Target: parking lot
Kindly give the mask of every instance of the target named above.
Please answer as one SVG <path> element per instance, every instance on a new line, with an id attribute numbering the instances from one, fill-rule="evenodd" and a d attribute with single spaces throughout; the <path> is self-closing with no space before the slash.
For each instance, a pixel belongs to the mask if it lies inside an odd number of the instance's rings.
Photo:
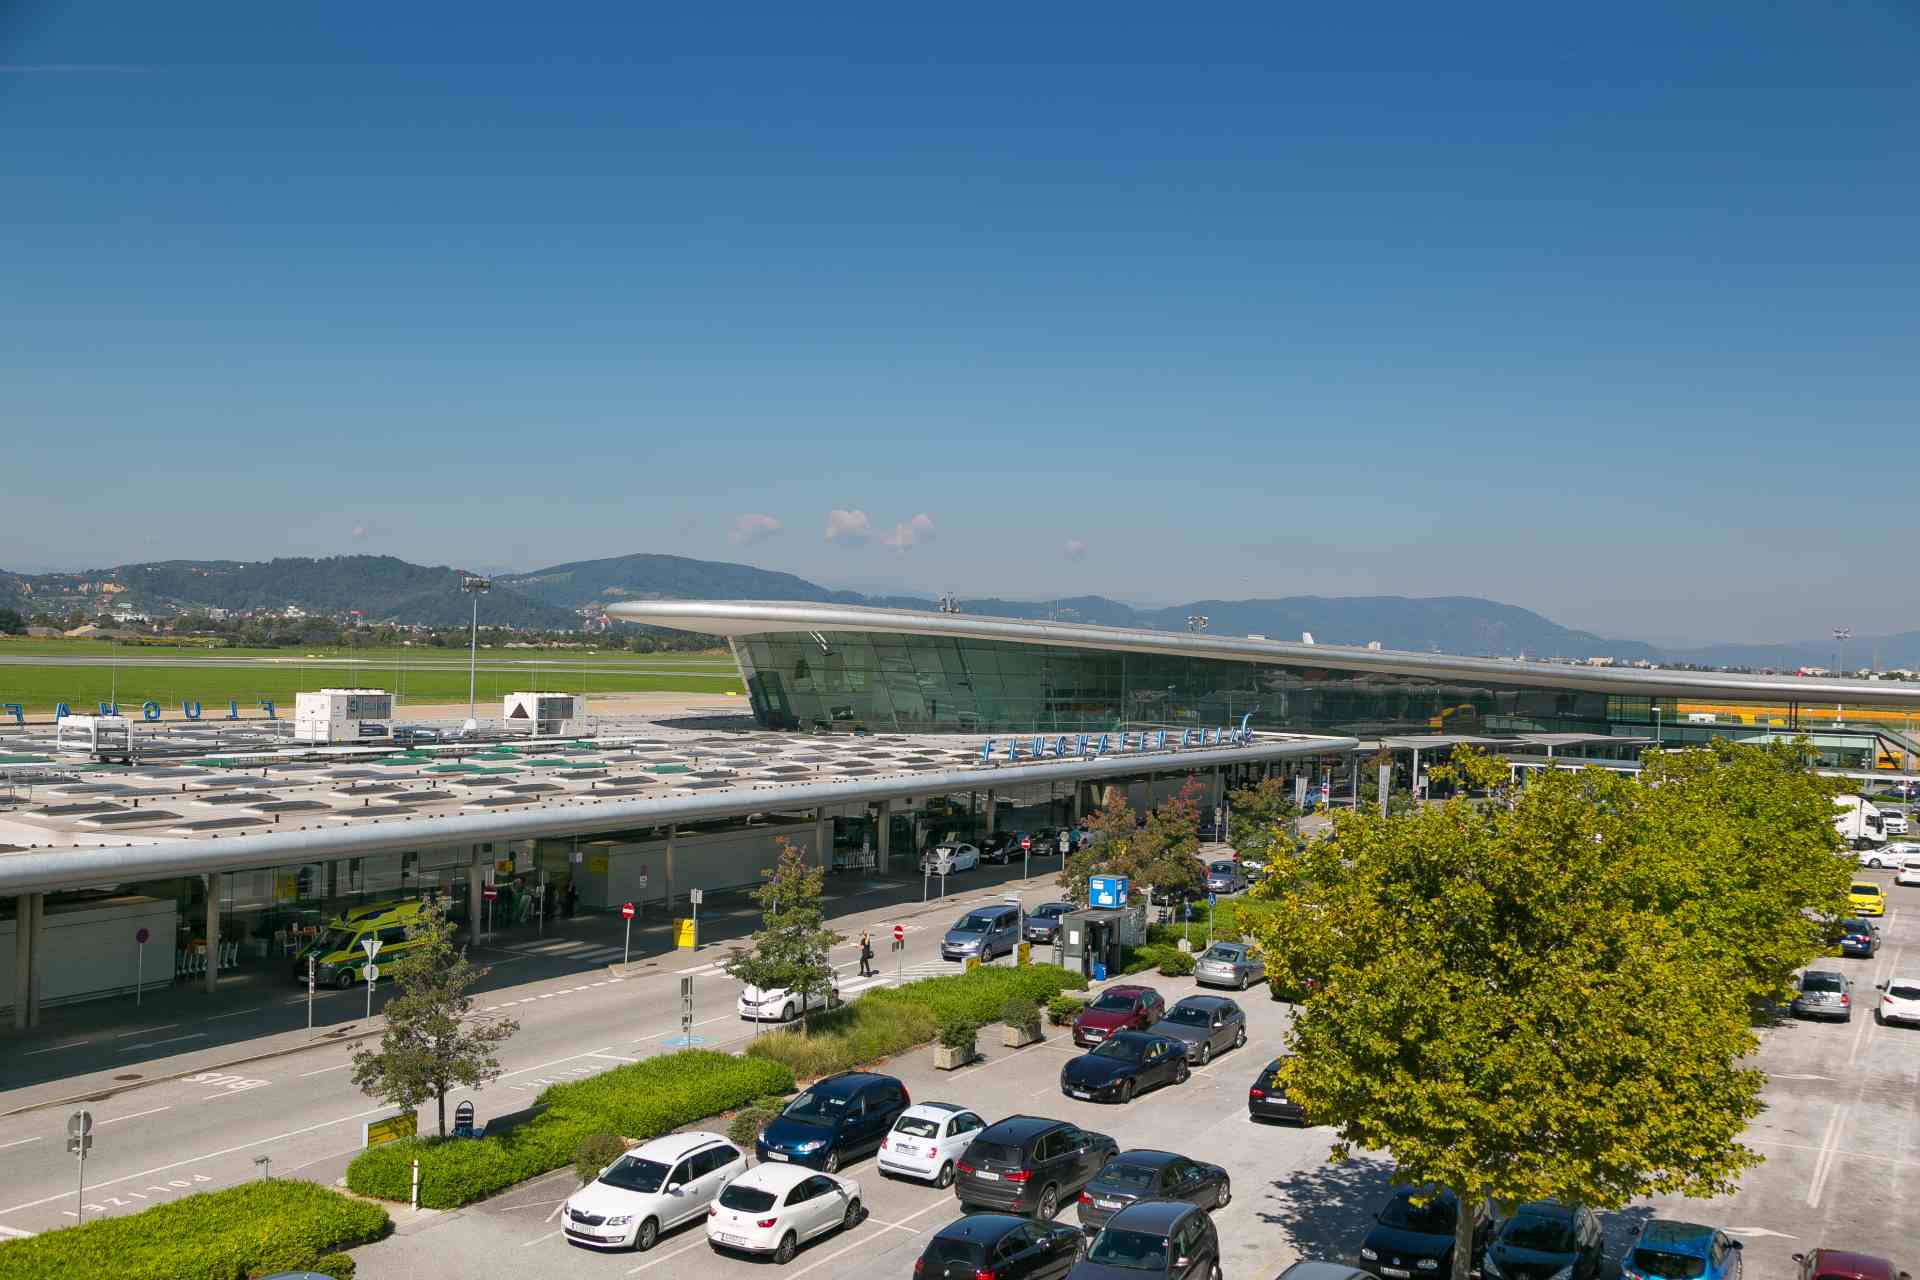
<path id="1" fill-rule="evenodd" d="M 1920 888 L 1891 888 L 1884 947 L 1875 959 L 1823 961 L 1854 974 L 1860 1009 L 1850 1024 L 1783 1023 L 1766 1031 L 1758 1065 L 1768 1071 L 1767 1108 L 1748 1139 L 1768 1159 L 1726 1200 L 1661 1202 L 1603 1216 L 1609 1228 L 1608 1277 L 1613 1276 L 1624 1244 L 1649 1216 L 1673 1216 L 1726 1227 L 1743 1240 L 1748 1280 L 1793 1277 L 1792 1253 L 1820 1245 L 1879 1253 L 1912 1270 L 1920 1234 L 1920 1149 L 1920 1029 L 1875 1026 L 1867 999 L 1877 982 L 1903 967 L 1920 970 Z M 1328 1165 L 1329 1131 L 1253 1123 L 1245 1112 L 1246 1089 L 1260 1067 L 1280 1048 L 1289 1011 L 1256 988 L 1240 1001 L 1248 1014 L 1249 1044 L 1195 1072 L 1187 1085 L 1162 1088 L 1123 1106 L 1075 1102 L 1060 1095 L 1059 1066 L 1077 1052 L 1063 1029 L 1048 1028 L 1045 1042 L 1016 1051 L 999 1047 L 997 1027 L 981 1033 L 984 1060 L 954 1073 L 933 1070 L 931 1049 L 915 1051 L 886 1068 L 904 1080 L 915 1101 L 955 1101 L 993 1121 L 1015 1112 L 1057 1117 L 1114 1137 L 1122 1149 L 1159 1146 L 1224 1166 L 1233 1178 L 1233 1201 L 1216 1215 L 1228 1277 L 1273 1276 L 1298 1257 L 1348 1258 L 1388 1188 L 1390 1167 L 1376 1158 Z M 649 1253 L 600 1254 L 565 1243 L 553 1218 L 574 1180 L 561 1171 L 480 1206 L 408 1221 L 392 1239 L 356 1252 L 366 1277 L 699 1276 L 706 1280 L 767 1274 L 767 1263 L 712 1252 L 699 1222 L 669 1234 Z M 959 1215 L 953 1193 L 882 1177 L 869 1157 L 844 1170 L 860 1182 L 868 1216 L 856 1228 L 812 1241 L 780 1272 L 789 1277 L 845 1272 L 905 1278 L 929 1234 Z M 1196 990 L 1191 980 L 1147 977 L 1171 1002 Z M 1890 887 L 1892 873 L 1868 873 Z"/>

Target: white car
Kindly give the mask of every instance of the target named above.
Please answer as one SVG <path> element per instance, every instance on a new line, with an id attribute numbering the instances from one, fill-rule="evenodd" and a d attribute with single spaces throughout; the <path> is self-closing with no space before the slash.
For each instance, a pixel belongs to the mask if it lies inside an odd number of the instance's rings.
<path id="1" fill-rule="evenodd" d="M 936 1102 L 911 1105 L 899 1117 L 877 1151 L 877 1164 L 883 1172 L 930 1182 L 942 1189 L 952 1185 L 956 1162 L 985 1123 L 978 1114 L 954 1104 Z"/>
<path id="2" fill-rule="evenodd" d="M 718 1134 L 707 1132 L 685 1132 L 658 1138 L 626 1153 L 605 1168 L 594 1181 L 574 1192 L 562 1206 L 563 1233 L 567 1241 L 602 1249 L 651 1249 L 663 1231 L 704 1215 L 725 1186 L 748 1170 L 747 1156 Z"/>
<path id="3" fill-rule="evenodd" d="M 760 1164 L 731 1182 L 722 1191 L 707 1217 L 707 1238 L 714 1250 L 770 1254 L 774 1263 L 790 1262 L 800 1244 L 840 1228 L 854 1226 L 862 1217 L 860 1184 L 857 1180 L 789 1164 Z"/>
<path id="4" fill-rule="evenodd" d="M 789 1022 L 805 1012 L 838 1007 L 842 1002 L 836 976 L 829 991 L 823 996 L 817 995 L 797 996 L 785 988 L 771 988 L 764 991 L 752 985 L 744 986 L 737 1001 L 737 1012 L 743 1020 Z"/>
<path id="5" fill-rule="evenodd" d="M 1878 847 L 1858 850 L 1855 857 L 1860 865 L 1876 869 L 1887 867 L 1899 868 L 1914 862 L 1920 862 L 1920 844 L 1897 842 Z"/>
<path id="6" fill-rule="evenodd" d="M 1902 836 L 1907 835 L 1909 831 L 1909 822 L 1905 814 L 1897 812 L 1883 810 L 1882 816 L 1884 829 L 1887 834 Z"/>
<path id="7" fill-rule="evenodd" d="M 931 847 L 922 858 L 922 868 L 924 872 L 939 874 L 939 863 L 945 857 L 948 861 L 948 873 L 954 873 L 976 869 L 979 864 L 980 856 L 977 848 L 972 844 L 960 843 L 948 843 Z"/>
<path id="8" fill-rule="evenodd" d="M 1889 979 L 1882 989 L 1881 999 L 1876 1009 L 1876 1019 L 1883 1023 L 1901 1023 L 1909 1025 L 1920 1025 L 1920 977 L 1896 977 Z"/>
<path id="9" fill-rule="evenodd" d="M 1896 875 L 1894 883 L 1901 886 L 1920 886 L 1920 859 L 1915 859 L 1904 864 Z"/>

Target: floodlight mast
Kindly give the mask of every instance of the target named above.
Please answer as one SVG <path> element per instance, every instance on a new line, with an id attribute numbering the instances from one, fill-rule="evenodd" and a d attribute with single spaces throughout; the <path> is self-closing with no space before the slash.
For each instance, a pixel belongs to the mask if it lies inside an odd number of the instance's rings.
<path id="1" fill-rule="evenodd" d="M 472 618 L 470 634 L 469 713 L 464 727 L 469 733 L 477 729 L 477 720 L 475 716 L 475 703 L 477 664 L 477 615 L 479 596 L 491 590 L 491 580 L 487 577 L 468 575 L 462 578 L 461 589 L 472 596 Z"/>

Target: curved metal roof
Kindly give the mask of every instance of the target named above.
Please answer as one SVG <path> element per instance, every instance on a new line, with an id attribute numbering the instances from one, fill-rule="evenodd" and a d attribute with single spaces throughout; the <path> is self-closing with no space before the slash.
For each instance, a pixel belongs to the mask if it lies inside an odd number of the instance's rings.
<path id="1" fill-rule="evenodd" d="M 772 632 L 844 631 L 937 636 L 1138 653 L 1248 661 L 1277 665 L 1590 691 L 1626 696 L 1724 698 L 1740 700 L 1920 707 L 1920 683 L 1551 664 L 1543 662 L 1384 650 L 1092 625 L 807 602 L 657 600 L 608 605 L 608 614 L 635 623 L 733 637 Z"/>

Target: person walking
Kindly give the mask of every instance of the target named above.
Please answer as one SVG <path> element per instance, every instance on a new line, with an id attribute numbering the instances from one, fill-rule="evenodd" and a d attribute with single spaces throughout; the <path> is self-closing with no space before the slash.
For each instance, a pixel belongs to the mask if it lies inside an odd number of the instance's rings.
<path id="1" fill-rule="evenodd" d="M 576 887 L 570 878 L 563 895 L 562 901 L 565 918 L 574 919 L 579 895 Z"/>
<path id="2" fill-rule="evenodd" d="M 873 976 L 873 965 L 874 953 L 870 931 L 863 928 L 860 940 L 859 949 L 860 976 L 865 977 Z"/>

